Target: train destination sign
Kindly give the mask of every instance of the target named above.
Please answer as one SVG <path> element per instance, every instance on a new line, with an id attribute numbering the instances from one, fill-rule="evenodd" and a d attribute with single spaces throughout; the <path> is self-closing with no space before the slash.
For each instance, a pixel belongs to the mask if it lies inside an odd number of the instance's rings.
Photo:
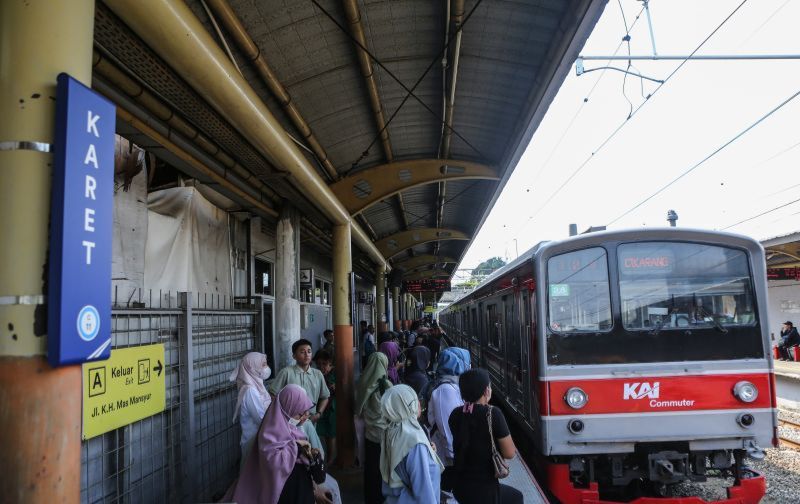
<path id="1" fill-rule="evenodd" d="M 54 366 L 106 359 L 110 355 L 111 337 L 111 272 L 115 129 L 115 105 L 68 75 L 63 73 L 58 76 L 56 124 L 52 186 L 50 229 L 48 311 L 48 361 Z"/>
<path id="2" fill-rule="evenodd" d="M 429 292 L 447 292 L 451 291 L 450 279 L 438 279 L 407 280 L 403 282 L 403 290 L 410 293 Z"/>
<path id="3" fill-rule="evenodd" d="M 165 393 L 164 344 L 150 345 L 113 350 L 107 361 L 86 363 L 82 365 L 83 400 L 82 427 L 82 438 L 85 440 L 116 429 L 165 410 Z"/>

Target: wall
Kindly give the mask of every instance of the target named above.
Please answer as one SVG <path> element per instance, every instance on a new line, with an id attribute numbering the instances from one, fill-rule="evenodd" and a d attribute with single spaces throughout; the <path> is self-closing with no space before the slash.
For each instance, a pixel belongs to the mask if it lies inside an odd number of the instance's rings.
<path id="1" fill-rule="evenodd" d="M 800 322 L 800 282 L 793 280 L 768 281 L 768 290 L 769 318 L 770 332 L 773 336 L 773 340 L 776 345 L 778 342 L 782 323 L 788 320 L 793 322 L 796 327 Z"/>

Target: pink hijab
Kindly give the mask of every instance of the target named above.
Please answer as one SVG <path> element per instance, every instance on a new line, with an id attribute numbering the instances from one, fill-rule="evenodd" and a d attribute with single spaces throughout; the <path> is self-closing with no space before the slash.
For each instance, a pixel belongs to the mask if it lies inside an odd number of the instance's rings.
<path id="1" fill-rule="evenodd" d="M 236 422 L 240 412 L 243 398 L 246 391 L 247 387 L 252 387 L 257 393 L 268 408 L 271 399 L 265 387 L 261 374 L 262 369 L 267 365 L 267 358 L 266 354 L 255 352 L 250 352 L 244 356 L 242 360 L 234 371 L 230 375 L 229 380 L 236 382 L 238 389 L 238 395 L 233 418 L 233 422 Z"/>
<path id="2" fill-rule="evenodd" d="M 243 504 L 255 503 L 262 504 L 277 504 L 286 481 L 293 470 L 298 458 L 298 447 L 295 441 L 307 439 L 304 433 L 296 427 L 289 424 L 288 419 L 309 410 L 313 404 L 302 387 L 290 383 L 280 391 L 276 400 L 267 411 L 262 422 L 253 447 L 249 453 L 239 479 L 235 484 L 231 500 Z"/>

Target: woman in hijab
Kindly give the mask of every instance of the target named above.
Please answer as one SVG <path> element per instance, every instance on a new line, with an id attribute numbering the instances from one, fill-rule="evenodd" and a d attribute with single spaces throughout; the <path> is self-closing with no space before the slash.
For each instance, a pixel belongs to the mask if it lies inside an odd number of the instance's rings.
<path id="1" fill-rule="evenodd" d="M 364 499 L 366 504 L 380 504 L 384 501 L 381 490 L 381 482 L 379 470 L 380 454 L 380 446 L 386 424 L 381 411 L 381 397 L 392 385 L 387 377 L 388 359 L 384 353 L 376 352 L 369 356 L 367 365 L 363 372 L 357 385 L 354 413 L 363 419 L 365 424 L 365 458 L 363 462 L 364 470 Z"/>
<path id="2" fill-rule="evenodd" d="M 492 442 L 498 451 L 506 460 L 516 457 L 516 449 L 505 419 L 501 410 L 489 405 L 492 391 L 488 372 L 480 368 L 464 372 L 459 379 L 459 388 L 465 404 L 450 414 L 449 422 L 453 435 L 455 480 L 454 493 L 459 504 L 522 504 L 523 496 L 519 491 L 506 485 L 501 485 L 495 476 L 494 465 L 492 459 Z M 490 416 L 492 428 L 490 432 L 489 421 Z"/>
<path id="3" fill-rule="evenodd" d="M 398 369 L 398 359 L 400 355 L 400 349 L 397 343 L 390 341 L 385 341 L 379 345 L 379 351 L 388 357 L 388 369 L 387 373 L 389 379 L 394 386 L 400 383 L 400 379 Z"/>
<path id="4" fill-rule="evenodd" d="M 459 376 L 470 369 L 470 355 L 467 350 L 457 347 L 448 347 L 439 354 L 436 378 L 432 385 L 427 404 L 427 418 L 431 431 L 431 438 L 445 466 L 441 484 L 444 498 L 449 498 L 453 489 L 455 473 L 453 467 L 454 460 L 453 445 L 453 436 L 448 422 L 451 412 L 463 404 L 458 385 Z"/>
<path id="5" fill-rule="evenodd" d="M 381 444 L 380 468 L 382 479 L 382 488 L 387 504 L 435 503 L 439 501 L 439 491 L 440 475 L 443 468 L 424 431 L 418 422 L 420 407 L 418 396 L 412 388 L 406 385 L 399 385 L 388 390 L 381 399 L 381 411 L 387 423 Z"/>
<path id="6" fill-rule="evenodd" d="M 429 349 L 424 346 L 410 348 L 407 352 L 407 362 L 403 379 L 404 383 L 412 387 L 420 397 L 423 391 L 430 381 L 427 372 L 427 368 L 429 367 L 431 358 Z"/>
<path id="7" fill-rule="evenodd" d="M 308 440 L 298 426 L 307 420 L 309 410 L 313 405 L 303 388 L 297 385 L 291 384 L 285 386 L 278 394 L 274 403 L 265 414 L 256 438 L 256 445 L 248 454 L 245 465 L 229 500 L 244 504 L 273 504 L 294 503 L 313 504 L 315 500 L 313 482 L 305 466 L 307 462 L 300 454 L 299 445 L 308 445 Z"/>
<path id="8" fill-rule="evenodd" d="M 270 405 L 271 399 L 264 385 L 264 380 L 268 379 L 271 374 L 271 370 L 267 364 L 267 355 L 257 352 L 251 352 L 246 355 L 230 375 L 229 380 L 236 383 L 238 388 L 238 395 L 233 418 L 233 423 L 239 418 L 242 434 L 240 440 L 240 445 L 242 452 L 242 465 L 267 409 Z"/>

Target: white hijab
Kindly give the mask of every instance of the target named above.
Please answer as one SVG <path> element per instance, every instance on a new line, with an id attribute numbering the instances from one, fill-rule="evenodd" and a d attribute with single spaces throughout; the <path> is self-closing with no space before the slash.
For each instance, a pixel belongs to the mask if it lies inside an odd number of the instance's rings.
<path id="1" fill-rule="evenodd" d="M 400 384 L 389 388 L 381 398 L 381 409 L 383 417 L 387 423 L 387 427 L 383 434 L 381 445 L 380 469 L 383 481 L 393 488 L 400 488 L 404 485 L 394 469 L 417 444 L 423 444 L 427 447 L 432 459 L 436 461 L 442 472 L 444 468 L 432 447 L 425 433 L 418 422 L 417 417 L 419 410 L 419 400 L 417 394 L 410 386 Z"/>
<path id="2" fill-rule="evenodd" d="M 267 358 L 266 354 L 255 352 L 250 352 L 244 356 L 238 366 L 234 369 L 229 377 L 229 381 L 237 383 L 238 389 L 238 395 L 233 418 L 233 422 L 236 422 L 240 412 L 243 398 L 247 388 L 252 387 L 257 393 L 266 406 L 270 405 L 271 399 L 264 385 L 264 381 L 269 377 L 271 371 L 267 364 Z"/>

